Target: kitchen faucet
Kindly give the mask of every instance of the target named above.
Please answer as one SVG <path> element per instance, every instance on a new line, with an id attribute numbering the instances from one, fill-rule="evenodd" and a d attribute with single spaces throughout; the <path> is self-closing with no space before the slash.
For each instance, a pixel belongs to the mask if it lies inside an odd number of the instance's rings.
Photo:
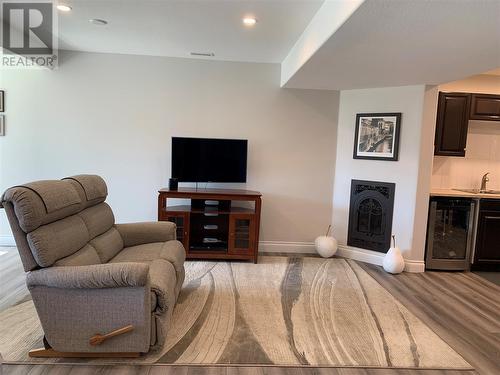
<path id="1" fill-rule="evenodd" d="M 483 192 L 487 190 L 487 182 L 489 182 L 489 177 L 487 176 L 491 173 L 489 172 L 483 175 L 481 185 L 480 192 Z"/>

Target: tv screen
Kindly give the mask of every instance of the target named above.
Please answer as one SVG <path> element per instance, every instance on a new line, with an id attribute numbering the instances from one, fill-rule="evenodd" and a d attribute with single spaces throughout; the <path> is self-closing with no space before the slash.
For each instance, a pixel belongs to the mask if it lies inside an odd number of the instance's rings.
<path id="1" fill-rule="evenodd" d="M 192 138 L 172 137 L 172 177 L 177 179 L 181 182 L 246 182 L 247 162 L 247 140 L 224 139 Z"/>

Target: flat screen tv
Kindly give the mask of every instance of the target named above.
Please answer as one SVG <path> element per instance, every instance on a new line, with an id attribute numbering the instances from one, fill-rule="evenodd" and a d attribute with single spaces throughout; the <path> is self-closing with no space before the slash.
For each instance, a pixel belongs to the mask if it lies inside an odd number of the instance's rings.
<path id="1" fill-rule="evenodd" d="M 177 178 L 179 182 L 228 182 L 239 183 L 246 182 L 247 166 L 247 140 L 172 137 L 172 177 Z"/>

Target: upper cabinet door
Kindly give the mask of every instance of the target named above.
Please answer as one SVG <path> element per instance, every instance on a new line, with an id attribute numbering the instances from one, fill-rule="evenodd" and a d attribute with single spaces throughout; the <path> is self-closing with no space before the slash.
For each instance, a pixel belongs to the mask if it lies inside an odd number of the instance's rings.
<path id="1" fill-rule="evenodd" d="M 472 94 L 472 99 L 471 108 L 470 119 L 476 120 L 499 121 L 500 119 L 500 95 L 478 94 Z"/>
<path id="2" fill-rule="evenodd" d="M 465 93 L 446 93 L 440 92 L 439 95 L 437 119 L 435 139 L 435 155 L 452 156 L 465 156 L 470 105 L 471 101 L 471 94 Z"/>

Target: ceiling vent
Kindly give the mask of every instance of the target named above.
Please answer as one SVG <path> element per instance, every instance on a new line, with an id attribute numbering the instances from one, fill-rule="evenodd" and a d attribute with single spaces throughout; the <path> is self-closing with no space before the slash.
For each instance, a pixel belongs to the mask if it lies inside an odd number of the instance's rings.
<path id="1" fill-rule="evenodd" d="M 190 55 L 195 56 L 212 57 L 216 56 L 215 55 L 213 52 L 207 53 L 209 52 L 204 53 L 200 52 L 191 52 Z"/>
<path id="2" fill-rule="evenodd" d="M 101 26 L 107 25 L 109 23 L 105 20 L 101 19 L 90 19 L 89 22 L 94 25 Z"/>

